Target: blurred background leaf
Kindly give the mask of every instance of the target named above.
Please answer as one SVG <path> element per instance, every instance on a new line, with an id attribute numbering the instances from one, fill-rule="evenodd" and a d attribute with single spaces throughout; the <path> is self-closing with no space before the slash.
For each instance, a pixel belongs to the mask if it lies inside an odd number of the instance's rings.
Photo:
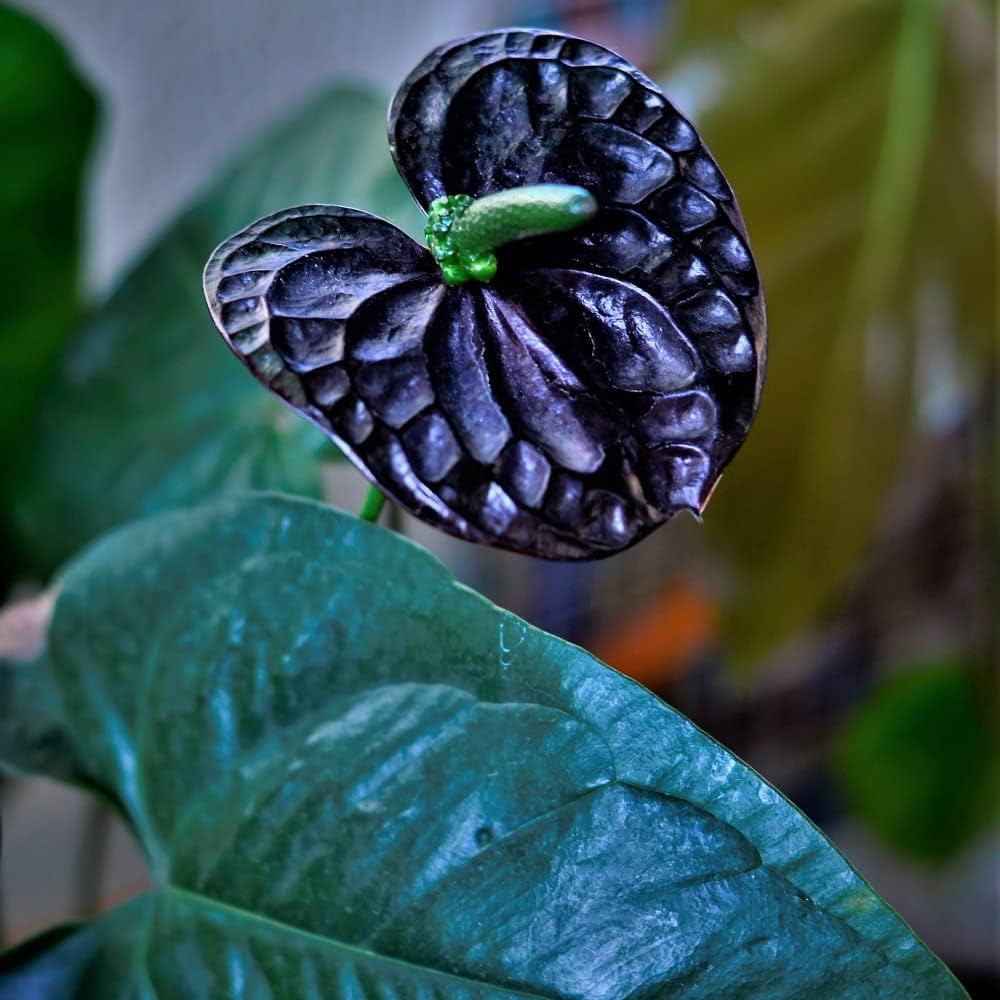
<path id="1" fill-rule="evenodd" d="M 768 302 L 770 349 L 768 380 L 757 425 L 710 506 L 704 522 L 731 561 L 735 577 L 721 632 L 737 660 L 750 664 L 831 607 L 859 559 L 913 431 L 941 429 L 981 386 L 967 384 L 966 367 L 987 349 L 992 327 L 994 263 L 988 249 L 995 219 L 989 146 L 992 68 L 986 7 L 973 0 L 808 0 L 804 2 L 701 0 L 688 6 L 680 50 L 689 63 L 722 67 L 699 126 L 738 192 L 760 267 Z M 947 365 L 920 366 L 928 351 L 958 356 L 958 386 L 943 386 Z"/>
<path id="2" fill-rule="evenodd" d="M 104 529 L 157 510 L 193 503 L 237 488 L 273 488 L 314 496 L 320 495 L 319 455 L 330 455 L 325 437 L 261 389 L 230 353 L 213 327 L 201 289 L 201 273 L 210 251 L 226 237 L 262 215 L 298 203 L 328 202 L 362 208 L 415 230 L 419 227 L 418 213 L 391 163 L 385 132 L 386 99 L 359 87 L 338 86 L 328 91 L 238 159 L 201 200 L 159 239 L 76 337 L 46 395 L 34 433 L 34 449 L 19 480 L 14 515 L 27 565 L 43 574 Z"/>
<path id="3" fill-rule="evenodd" d="M 0 314 L 0 439 L 0 494 L 6 499 L 16 484 L 31 443 L 23 425 L 36 403 L 63 344 L 79 318 L 81 303 L 79 284 L 81 201 L 86 162 L 97 121 L 97 105 L 91 90 L 76 71 L 62 46 L 36 21 L 5 6 L 0 6 L 0 133 L 2 140 L 3 182 L 0 186 L 0 271 L 4 281 L 3 304 Z"/>
<path id="4" fill-rule="evenodd" d="M 954 858 L 996 814 L 997 750 L 994 719 L 969 667 L 958 663 L 922 664 L 888 678 L 847 720 L 834 745 L 834 768 L 840 789 L 850 809 L 896 850 L 925 861 L 940 863 Z"/>

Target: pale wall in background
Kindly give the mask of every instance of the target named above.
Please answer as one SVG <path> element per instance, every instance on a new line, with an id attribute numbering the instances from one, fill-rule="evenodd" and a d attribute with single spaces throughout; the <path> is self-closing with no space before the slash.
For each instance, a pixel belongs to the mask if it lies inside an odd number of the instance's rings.
<path id="1" fill-rule="evenodd" d="M 97 290 L 106 287 L 128 261 L 187 203 L 231 155 L 264 128 L 326 84 L 340 78 L 368 81 L 389 95 L 418 61 L 440 41 L 502 23 L 505 4 L 496 0 L 435 0 L 426 3 L 379 0 L 352 3 L 339 0 L 178 0 L 14 0 L 19 6 L 38 15 L 63 39 L 99 92 L 105 111 L 104 130 L 95 161 L 88 215 L 88 283 Z"/>

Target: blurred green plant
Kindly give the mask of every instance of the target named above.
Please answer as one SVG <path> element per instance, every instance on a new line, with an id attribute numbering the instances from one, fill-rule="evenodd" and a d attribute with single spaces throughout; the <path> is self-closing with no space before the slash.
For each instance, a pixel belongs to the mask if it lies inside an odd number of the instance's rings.
<path id="1" fill-rule="evenodd" d="M 98 120 L 96 100 L 59 43 L 36 20 L 0 4 L 0 127 L 3 182 L 0 186 L 0 271 L 5 279 L 0 320 L 0 493 L 5 513 L 12 490 L 18 485 L 33 445 L 24 422 L 37 403 L 66 340 L 80 318 L 82 307 L 79 276 L 82 192 L 87 158 Z"/>
<path id="2" fill-rule="evenodd" d="M 997 756 L 996 718 L 991 715 L 989 702 L 977 688 L 975 672 L 961 663 L 911 665 L 881 684 L 846 722 L 834 746 L 834 772 L 847 806 L 896 850 L 924 861 L 942 863 L 954 858 L 997 814 L 996 782 L 1000 775 Z"/>
<path id="3" fill-rule="evenodd" d="M 722 634 L 739 660 L 749 664 L 831 606 L 858 562 L 903 452 L 917 427 L 916 361 L 922 339 L 963 351 L 969 367 L 986 352 L 992 335 L 995 274 L 990 247 L 997 214 L 993 191 L 991 26 L 988 5 L 969 0 L 699 0 L 691 3 L 677 55 L 689 68 L 709 68 L 715 89 L 697 121 L 740 199 L 764 282 L 770 327 L 769 375 L 757 424 L 706 513 L 705 523 L 737 571 Z"/>
<path id="4" fill-rule="evenodd" d="M 960 986 L 805 817 L 749 768 L 659 699 L 572 645 L 545 634 L 454 582 L 430 554 L 390 532 L 310 501 L 258 494 L 157 516 L 100 541 L 63 572 L 46 650 L 38 661 L 0 663 L 0 768 L 90 783 L 116 803 L 146 852 L 156 888 L 76 932 L 10 953 L 0 963 L 0 997 L 108 996 L 126 991 L 166 998 L 204 996 L 467 998 L 559 995 L 610 1000 L 641 995 L 793 997 L 895 996 L 936 1000 L 965 996 Z"/>
<path id="5" fill-rule="evenodd" d="M 294 203 L 330 202 L 361 207 L 419 233 L 422 220 L 389 159 L 385 137 L 385 100 L 364 89 L 336 85 L 242 155 L 197 204 L 168 229 L 76 336 L 45 398 L 32 435 L 33 448 L 20 472 L 14 513 L 21 543 L 35 572 L 45 573 L 103 530 L 141 515 L 202 500 L 239 488 L 275 488 L 318 497 L 320 491 L 319 457 L 330 458 L 325 437 L 259 388 L 234 359 L 214 331 L 201 291 L 201 271 L 211 249 L 248 220 Z"/>

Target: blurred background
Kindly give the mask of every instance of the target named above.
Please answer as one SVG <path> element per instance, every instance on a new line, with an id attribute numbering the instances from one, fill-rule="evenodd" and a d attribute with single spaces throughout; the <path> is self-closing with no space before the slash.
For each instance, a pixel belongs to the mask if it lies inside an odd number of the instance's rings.
<path id="1" fill-rule="evenodd" d="M 0 596 L 13 610 L 0 619 L 0 643 L 15 641 L 53 570 L 102 531 L 138 516 L 249 486 L 299 491 L 357 511 L 365 486 L 316 432 L 257 387 L 216 336 L 201 296 L 201 267 L 217 242 L 264 213 L 311 200 L 351 205 L 391 218 L 416 236 L 422 224 L 393 170 L 384 134 L 387 98 L 428 49 L 461 34 L 510 23 L 560 28 L 614 48 L 651 75 L 701 131 L 740 199 L 764 284 L 771 332 L 768 380 L 757 425 L 699 523 L 682 517 L 633 550 L 594 565 L 549 564 L 463 545 L 392 513 L 394 525 L 440 554 L 459 578 L 542 627 L 582 645 L 660 694 L 785 791 L 827 834 L 977 996 L 1000 996 L 997 677 L 1000 586 L 997 479 L 996 6 L 985 0 L 562 0 L 442 0 L 414 5 L 394 0 L 230 0 L 137 4 L 122 0 L 27 0 L 0 8 L 0 272 L 5 278 L 0 320 Z M 2 917 L 7 944 L 68 916 L 90 914 L 137 892 L 147 879 L 141 858 L 102 807 L 56 785 L 34 780 L 3 785 Z"/>

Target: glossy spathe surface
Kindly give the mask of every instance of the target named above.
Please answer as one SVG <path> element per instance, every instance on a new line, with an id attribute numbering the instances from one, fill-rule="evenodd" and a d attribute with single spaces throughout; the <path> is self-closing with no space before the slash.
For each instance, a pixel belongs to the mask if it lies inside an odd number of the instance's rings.
<path id="1" fill-rule="evenodd" d="M 11 726 L 22 706 L 45 705 L 47 747 L 61 740 L 71 752 L 57 776 L 88 780 L 119 804 L 149 858 L 156 889 L 48 952 L 0 966 L 0 998 L 22 998 L 49 972 L 75 987 L 43 996 L 204 996 L 461 998 L 519 996 L 617 1000 L 644 997 L 870 1000 L 946 1000 L 963 995 L 954 980 L 810 823 L 755 773 L 660 700 L 575 647 L 545 634 L 455 583 L 431 556 L 396 535 L 312 502 L 258 495 L 160 516 L 110 536 L 65 570 L 43 664 L 20 664 L 0 736 L 3 766 L 53 775 L 30 730 Z M 10 665 L 0 664 L 5 695 Z"/>
<path id="2" fill-rule="evenodd" d="M 213 314 L 228 343 L 261 381 L 323 428 L 390 497 L 416 515 L 461 537 L 551 558 L 589 558 L 630 546 L 681 508 L 700 513 L 720 474 L 748 432 L 759 397 L 765 354 L 763 304 L 743 225 L 729 187 L 692 128 L 642 74 L 602 47 L 545 31 L 499 31 L 453 43 L 434 52 L 403 83 L 390 111 L 390 142 L 401 174 L 423 207 L 445 194 L 485 195 L 534 183 L 573 184 L 591 191 L 600 205 L 596 221 L 571 233 L 534 237 L 498 249 L 498 275 L 488 284 L 447 288 L 426 250 L 375 218 L 362 228 L 356 211 L 320 205 L 289 209 L 254 224 L 216 250 L 206 270 L 206 291 Z"/>

